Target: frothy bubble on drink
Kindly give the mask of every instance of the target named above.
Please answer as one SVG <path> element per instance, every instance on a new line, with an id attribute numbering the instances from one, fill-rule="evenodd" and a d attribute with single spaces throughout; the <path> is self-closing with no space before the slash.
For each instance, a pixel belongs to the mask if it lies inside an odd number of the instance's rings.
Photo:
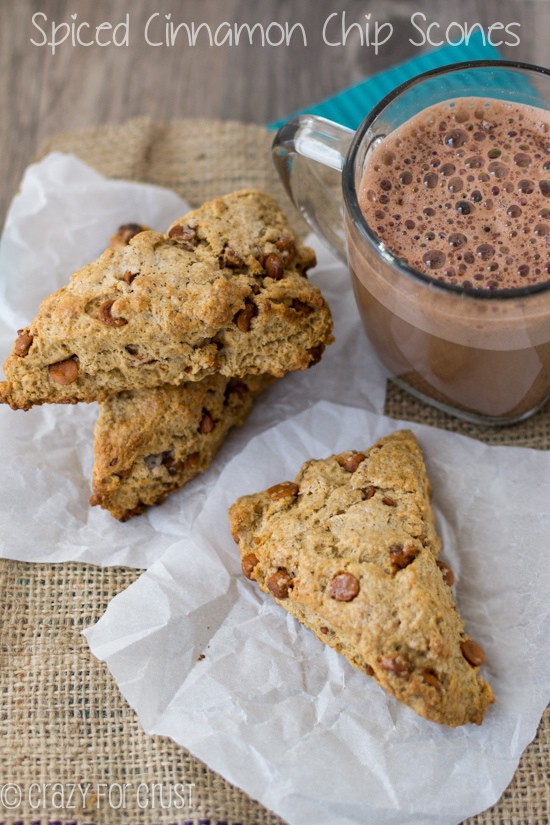
<path id="1" fill-rule="evenodd" d="M 435 279 L 458 285 L 489 290 L 527 286 L 547 281 L 550 274 L 550 209 L 544 205 L 550 196 L 550 112 L 526 105 L 490 99 L 460 98 L 437 104 L 422 111 L 384 138 L 372 151 L 359 192 L 359 202 L 366 221 L 387 248 L 411 266 Z"/>

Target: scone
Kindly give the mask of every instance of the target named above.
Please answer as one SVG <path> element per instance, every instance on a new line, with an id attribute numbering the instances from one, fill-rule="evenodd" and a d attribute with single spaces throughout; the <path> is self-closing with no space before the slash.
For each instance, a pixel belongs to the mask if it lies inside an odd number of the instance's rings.
<path id="1" fill-rule="evenodd" d="M 478 672 L 485 656 L 479 645 L 470 638 L 457 611 L 451 590 L 452 573 L 438 558 L 440 547 L 430 501 L 430 487 L 420 447 L 411 431 L 401 431 L 381 439 L 366 452 L 349 452 L 305 463 L 294 482 L 282 482 L 263 492 L 238 499 L 229 511 L 231 531 L 239 547 L 243 572 L 324 642 L 343 654 L 351 663 L 376 680 L 386 691 L 427 719 L 450 726 L 482 722 L 485 710 L 494 699 L 491 689 Z"/>
<path id="2" fill-rule="evenodd" d="M 234 379 L 223 376 L 211 376 L 199 382 L 189 382 L 182 386 L 165 386 L 155 389 L 122 392 L 102 402 L 94 433 L 93 494 L 89 502 L 110 511 L 115 518 L 124 521 L 142 512 L 146 507 L 160 503 L 170 494 L 208 467 L 232 427 L 242 424 L 252 408 L 254 397 L 274 380 L 271 376 L 250 376 L 243 379 Z"/>
<path id="3" fill-rule="evenodd" d="M 252 408 L 254 397 L 275 380 L 270 376 L 249 376 L 242 380 L 215 375 L 198 382 L 190 382 L 177 386 L 165 385 L 159 388 L 125 391 L 110 397 L 99 404 L 99 415 L 94 432 L 93 494 L 89 502 L 108 510 L 117 519 L 124 521 L 143 512 L 147 507 L 161 503 L 168 496 L 209 466 L 232 427 L 241 425 Z M 110 239 L 110 248 L 129 244 L 134 235 L 150 229 L 142 224 L 128 223 L 120 226 Z"/>
<path id="4" fill-rule="evenodd" d="M 316 262 L 313 251 L 298 242 L 274 199 L 260 191 L 246 190 L 209 202 L 173 224 L 165 235 L 150 231 L 139 232 L 128 243 L 106 250 L 99 259 L 73 274 L 68 285 L 44 300 L 34 321 L 21 331 L 4 366 L 7 381 L 0 384 L 0 400 L 22 410 L 44 402 L 68 403 L 101 400 L 117 392 L 199 380 L 213 374 L 236 377 L 263 373 L 279 377 L 290 371 L 305 369 L 318 361 L 326 345 L 333 341 L 331 313 L 319 290 L 308 282 L 304 272 Z"/>

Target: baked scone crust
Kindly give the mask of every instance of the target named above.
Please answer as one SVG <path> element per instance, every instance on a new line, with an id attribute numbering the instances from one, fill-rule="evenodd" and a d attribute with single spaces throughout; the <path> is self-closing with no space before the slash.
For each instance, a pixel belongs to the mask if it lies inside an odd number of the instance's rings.
<path id="1" fill-rule="evenodd" d="M 318 288 L 309 283 L 304 272 L 315 263 L 315 253 L 296 239 L 277 203 L 268 194 L 247 189 L 209 202 L 175 222 L 164 235 L 151 231 L 138 232 L 128 243 L 107 249 L 99 259 L 75 273 L 67 285 L 44 300 L 34 321 L 21 331 L 4 366 L 7 381 L 0 384 L 0 400 L 22 410 L 44 402 L 68 403 L 101 400 L 117 392 L 200 380 L 214 373 L 232 377 L 266 373 L 279 377 L 290 371 L 305 369 L 318 361 L 325 346 L 333 341 L 331 313 Z"/>
<path id="2" fill-rule="evenodd" d="M 199 382 L 189 382 L 182 386 L 165 386 L 152 389 L 122 392 L 100 403 L 94 434 L 93 494 L 89 502 L 108 510 L 115 518 L 124 521 L 143 512 L 147 507 L 161 503 L 167 497 L 209 466 L 232 427 L 241 425 L 251 410 L 256 396 L 275 380 L 270 376 L 249 376 L 242 379 L 234 379 L 223 376 L 211 376 Z"/>
<path id="3" fill-rule="evenodd" d="M 494 699 L 491 689 L 478 672 L 484 653 L 466 632 L 453 599 L 449 569 L 438 560 L 440 545 L 430 501 L 430 486 L 421 450 L 412 432 L 404 430 L 385 437 L 365 452 L 351 452 L 305 463 L 294 482 L 285 482 L 260 493 L 239 498 L 229 510 L 231 532 L 239 547 L 243 572 L 324 642 L 345 656 L 352 664 L 375 679 L 386 691 L 427 719 L 450 726 L 481 722 L 486 709 Z"/>

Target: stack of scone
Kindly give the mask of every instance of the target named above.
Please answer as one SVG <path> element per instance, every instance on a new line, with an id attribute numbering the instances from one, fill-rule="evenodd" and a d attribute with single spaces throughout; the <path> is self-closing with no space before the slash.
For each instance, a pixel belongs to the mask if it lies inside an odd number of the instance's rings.
<path id="1" fill-rule="evenodd" d="M 245 190 L 209 202 L 175 222 L 165 234 L 129 225 L 99 259 L 77 271 L 67 285 L 44 300 L 33 323 L 20 331 L 4 367 L 7 381 L 0 383 L 0 401 L 23 411 L 41 403 L 101 402 L 95 431 L 92 503 L 102 506 L 122 521 L 159 502 L 209 465 L 230 428 L 242 423 L 252 406 L 254 397 L 275 379 L 315 364 L 333 339 L 331 313 L 319 290 L 308 281 L 305 271 L 316 263 L 313 251 L 299 243 L 274 199 L 259 191 Z"/>

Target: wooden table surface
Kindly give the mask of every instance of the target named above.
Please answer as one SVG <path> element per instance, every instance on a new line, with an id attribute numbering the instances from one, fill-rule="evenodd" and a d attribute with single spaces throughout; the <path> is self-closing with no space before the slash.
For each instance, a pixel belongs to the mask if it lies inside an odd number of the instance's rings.
<path id="1" fill-rule="evenodd" d="M 374 5 L 357 0 L 173 0 L 77 0 L 0 0 L 0 178 L 3 182 L 0 197 L 0 217 L 2 221 L 23 172 L 44 139 L 52 133 L 144 115 L 163 120 L 189 116 L 238 119 L 258 123 L 267 122 L 331 94 L 364 77 L 427 49 L 409 44 L 409 37 L 418 42 L 421 37 L 411 24 L 411 15 L 419 11 L 441 27 L 436 36 L 453 21 L 483 24 L 519 22 L 520 45 L 501 47 L 504 57 L 549 65 L 550 4 L 545 0 L 461 0 L 460 4 L 443 0 L 380 0 Z M 152 46 L 145 42 L 145 26 L 152 14 L 158 14 L 148 27 L 149 41 L 160 42 L 168 14 L 172 23 L 207 23 L 213 32 L 223 21 L 268 25 L 271 21 L 301 23 L 306 34 L 307 47 L 296 29 L 289 46 L 227 45 L 209 47 L 204 27 L 195 47 L 188 46 L 182 29 L 174 46 Z M 73 22 L 72 15 L 77 14 L 74 24 L 89 23 L 91 28 L 81 30 L 83 41 L 99 23 L 115 25 L 128 19 L 129 45 L 72 45 L 69 39 L 55 49 L 37 44 L 51 38 L 52 26 Z M 375 22 L 393 24 L 392 39 L 376 53 L 373 45 L 361 45 L 357 31 L 350 35 L 344 49 L 323 44 L 323 22 L 334 13 L 326 38 L 334 40 L 344 12 L 346 25 L 357 21 L 364 27 L 369 12 L 371 41 Z M 105 40 L 113 36 L 106 27 L 99 35 Z"/>

